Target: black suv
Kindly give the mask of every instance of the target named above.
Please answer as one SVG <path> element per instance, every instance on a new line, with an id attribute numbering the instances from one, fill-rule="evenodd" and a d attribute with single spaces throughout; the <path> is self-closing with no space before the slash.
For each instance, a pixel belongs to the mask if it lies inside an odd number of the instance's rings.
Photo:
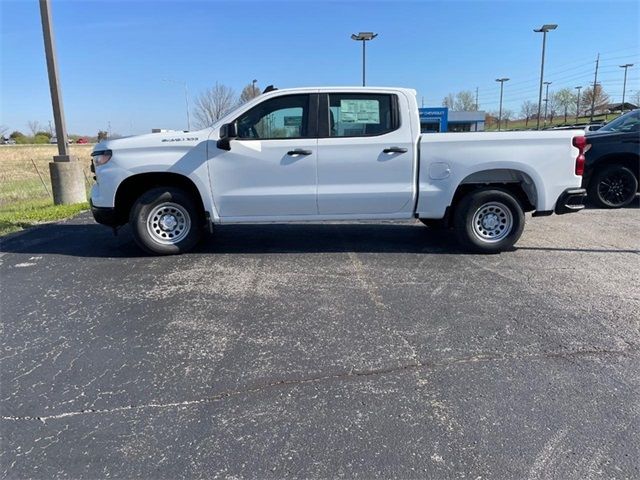
<path id="1" fill-rule="evenodd" d="M 585 155 L 586 159 L 585 170 L 583 178 L 583 187 L 587 189 L 588 195 L 592 204 L 604 208 L 618 208 L 626 206 L 633 201 L 638 190 L 638 185 L 640 157 L 640 109 L 627 113 L 610 122 L 595 132 L 587 134 L 587 141 L 590 146 Z"/>

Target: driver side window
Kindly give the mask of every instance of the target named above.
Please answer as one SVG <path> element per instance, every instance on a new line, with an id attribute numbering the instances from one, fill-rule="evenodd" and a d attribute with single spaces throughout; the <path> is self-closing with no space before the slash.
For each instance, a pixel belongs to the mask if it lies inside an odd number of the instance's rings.
<path id="1" fill-rule="evenodd" d="M 309 110 L 309 95 L 288 95 L 274 98 L 263 102 L 241 115 L 237 120 L 238 132 L 238 139 L 270 139 L 303 138 L 307 137 Z"/>

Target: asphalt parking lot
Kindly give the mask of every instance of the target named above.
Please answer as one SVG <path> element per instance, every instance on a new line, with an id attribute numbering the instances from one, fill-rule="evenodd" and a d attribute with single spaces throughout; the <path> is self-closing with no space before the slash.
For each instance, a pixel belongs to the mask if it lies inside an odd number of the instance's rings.
<path id="1" fill-rule="evenodd" d="M 459 253 L 451 237 L 414 223 L 223 226 L 195 253 L 177 257 L 149 257 L 139 253 L 126 230 L 116 237 L 85 214 L 63 223 L 41 226 L 2 240 L 0 278 L 2 283 L 1 398 L 1 473 L 4 478 L 179 478 L 375 477 L 418 478 L 638 478 L 640 474 L 640 211 L 637 207 L 618 211 L 588 210 L 575 215 L 527 220 L 525 232 L 516 250 L 491 257 Z"/>

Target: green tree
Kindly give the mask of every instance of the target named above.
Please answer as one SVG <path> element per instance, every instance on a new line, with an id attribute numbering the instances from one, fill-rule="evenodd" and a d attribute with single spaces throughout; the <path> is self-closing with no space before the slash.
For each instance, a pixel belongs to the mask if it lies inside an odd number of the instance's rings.
<path id="1" fill-rule="evenodd" d="M 594 114 L 600 113 L 607 108 L 606 107 L 609 102 L 609 96 L 603 89 L 601 85 L 596 85 L 595 90 L 592 88 L 586 88 L 581 97 L 581 108 L 588 115 L 591 111 L 593 103 Z"/>
<path id="2" fill-rule="evenodd" d="M 442 102 L 442 106 L 453 110 L 455 102 L 454 94 L 450 93 L 445 97 L 444 97 Z"/>
<path id="3" fill-rule="evenodd" d="M 553 96 L 558 107 L 564 111 L 564 123 L 567 124 L 567 117 L 571 109 L 572 113 L 576 104 L 577 97 L 570 88 L 564 88 L 556 92 L 555 92 Z"/>
<path id="4" fill-rule="evenodd" d="M 521 108 L 521 115 L 525 120 L 525 127 L 528 127 L 528 123 L 531 118 L 537 113 L 537 104 L 529 100 L 527 100 L 522 103 Z"/>
<path id="5" fill-rule="evenodd" d="M 45 144 L 49 143 L 50 140 L 48 136 L 43 134 L 37 134 L 34 138 L 34 142 L 32 143 L 41 144 Z"/>
<path id="6" fill-rule="evenodd" d="M 45 136 L 49 138 L 49 139 L 53 136 L 50 132 L 41 130 L 41 131 L 36 132 L 35 137 L 40 136 Z"/>
<path id="7" fill-rule="evenodd" d="M 245 86 L 242 91 L 240 95 L 238 103 L 241 105 L 259 96 L 260 94 L 260 90 L 258 86 L 251 83 Z"/>
<path id="8" fill-rule="evenodd" d="M 22 132 L 18 131 L 14 131 L 8 136 L 12 139 L 16 140 L 16 142 L 19 137 L 23 137 L 25 136 Z"/>
<path id="9" fill-rule="evenodd" d="M 461 91 L 456 94 L 454 105 L 455 110 L 462 111 L 476 111 L 475 102 L 475 97 L 473 92 L 469 91 Z"/>

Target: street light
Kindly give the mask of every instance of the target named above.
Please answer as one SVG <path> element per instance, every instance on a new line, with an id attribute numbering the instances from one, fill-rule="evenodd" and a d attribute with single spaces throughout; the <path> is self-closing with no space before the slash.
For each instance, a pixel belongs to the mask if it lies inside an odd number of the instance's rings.
<path id="1" fill-rule="evenodd" d="M 365 70 L 366 58 L 365 45 L 367 41 L 371 41 L 379 35 L 372 32 L 361 32 L 358 34 L 352 34 L 350 39 L 357 41 L 362 41 L 362 85 L 365 86 Z"/>
<path id="2" fill-rule="evenodd" d="M 252 94 L 254 98 L 257 96 L 256 93 L 256 86 L 257 80 L 255 79 L 253 80 L 252 81 Z"/>
<path id="3" fill-rule="evenodd" d="M 635 64 L 627 64 L 623 65 L 620 65 L 620 68 L 624 68 L 624 81 L 623 86 L 622 107 L 622 113 L 624 113 L 625 107 L 625 98 L 626 90 L 627 70 L 628 68 L 633 66 Z"/>
<path id="4" fill-rule="evenodd" d="M 541 28 L 532 30 L 537 33 L 543 33 L 542 57 L 541 64 L 541 69 L 539 91 L 538 113 L 537 118 L 537 129 L 540 130 L 540 120 L 541 112 L 542 94 L 543 87 L 544 69 L 545 55 L 546 41 L 546 36 L 547 32 L 551 31 L 556 29 L 558 25 L 554 24 L 544 24 Z"/>
<path id="5" fill-rule="evenodd" d="M 188 89 L 187 82 L 185 81 L 178 81 L 171 79 L 166 79 L 166 78 L 162 80 L 169 83 L 180 84 L 184 85 L 185 103 L 186 107 L 187 123 L 187 131 L 190 131 L 190 115 L 189 110 Z"/>
<path id="6" fill-rule="evenodd" d="M 544 121 L 544 125 L 546 128 L 547 118 L 548 96 L 549 86 L 552 82 L 547 81 L 543 82 L 546 87 L 546 92 L 544 101 L 545 103 Z"/>
<path id="7" fill-rule="evenodd" d="M 582 88 L 582 86 L 577 86 L 574 88 L 578 91 L 577 96 L 576 115 L 576 122 L 577 124 L 579 120 L 579 116 L 580 96 L 580 92 Z"/>
<path id="8" fill-rule="evenodd" d="M 69 154 L 68 142 L 58 70 L 50 0 L 40 0 L 39 2 L 44 43 L 45 54 L 50 90 L 58 150 L 58 155 L 53 155 L 53 161 L 49 164 L 54 205 L 80 203 L 86 201 L 86 192 L 83 173 L 79 161 Z"/>
<path id="9" fill-rule="evenodd" d="M 502 104 L 503 98 L 503 88 L 504 82 L 508 81 L 510 79 L 508 78 L 500 78 L 495 80 L 497 81 L 495 82 L 500 82 L 500 103 L 499 110 L 498 127 L 498 131 L 502 130 L 501 129 Z"/>

